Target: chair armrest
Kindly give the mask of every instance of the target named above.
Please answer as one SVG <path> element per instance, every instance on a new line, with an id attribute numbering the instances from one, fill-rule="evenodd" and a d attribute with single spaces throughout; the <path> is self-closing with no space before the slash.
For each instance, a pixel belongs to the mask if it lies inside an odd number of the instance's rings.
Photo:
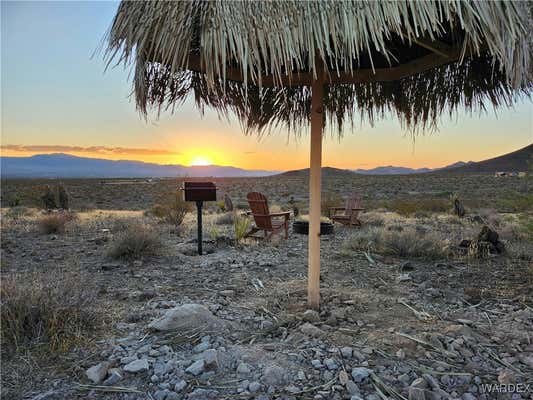
<path id="1" fill-rule="evenodd" d="M 271 213 L 270 212 L 269 216 L 277 217 L 286 216 L 284 217 L 289 217 L 290 215 L 290 211 L 286 211 L 288 212 Z"/>
<path id="2" fill-rule="evenodd" d="M 330 210 L 338 211 L 339 210 L 345 210 L 345 207 L 330 207 Z"/>
<path id="3" fill-rule="evenodd" d="M 363 211 L 366 209 L 362 208 L 351 208 L 352 211 Z"/>

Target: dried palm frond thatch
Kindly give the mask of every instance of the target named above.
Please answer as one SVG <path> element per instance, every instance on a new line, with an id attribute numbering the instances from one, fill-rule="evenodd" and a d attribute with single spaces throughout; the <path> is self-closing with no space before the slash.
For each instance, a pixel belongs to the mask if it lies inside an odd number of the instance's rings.
<path id="1" fill-rule="evenodd" d="M 386 111 L 393 111 L 408 128 L 431 127 L 443 112 L 453 112 L 460 107 L 468 109 L 484 109 L 485 105 L 509 105 L 522 95 L 529 96 L 532 88 L 531 53 L 531 5 L 527 2 L 495 1 L 323 1 L 122 1 L 108 35 L 107 60 L 119 63 L 135 62 L 134 87 L 138 109 L 145 115 L 149 107 L 161 108 L 174 107 L 192 93 L 199 107 L 210 106 L 222 113 L 235 112 L 247 130 L 260 132 L 281 125 L 295 131 L 310 120 L 311 96 L 309 82 L 319 74 L 317 59 L 324 60 L 328 83 L 324 98 L 325 117 L 340 133 L 344 123 L 357 115 L 367 117 L 371 122 Z"/>

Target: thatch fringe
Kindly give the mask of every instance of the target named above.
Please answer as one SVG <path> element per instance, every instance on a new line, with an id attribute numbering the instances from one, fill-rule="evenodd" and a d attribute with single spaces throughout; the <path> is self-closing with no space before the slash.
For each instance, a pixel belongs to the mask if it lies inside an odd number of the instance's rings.
<path id="1" fill-rule="evenodd" d="M 413 44 L 420 39 L 440 42 L 451 47 L 462 47 L 462 59 L 427 72 L 419 73 L 399 81 L 330 86 L 326 92 L 326 118 L 341 131 L 344 122 L 359 114 L 371 120 L 391 109 L 408 128 L 430 128 L 443 112 L 452 112 L 461 106 L 471 109 L 484 108 L 487 102 L 497 106 L 510 104 L 521 94 L 529 95 L 532 89 L 530 8 L 527 2 L 487 1 L 453 1 L 268 1 L 175 1 L 121 2 L 109 34 L 107 60 L 127 64 L 134 60 L 136 64 L 134 82 L 138 110 L 146 114 L 148 107 L 175 107 L 192 91 L 199 107 L 212 106 L 222 113 L 235 112 L 248 130 L 260 131 L 281 125 L 295 131 L 309 121 L 310 91 L 308 87 L 262 87 L 262 77 L 273 76 L 278 83 L 287 74 L 309 71 L 315 75 L 315 56 L 323 59 L 330 74 L 366 68 L 382 68 L 401 64 L 432 52 Z M 188 71 L 191 54 L 200 56 L 204 69 L 203 73 Z M 226 80 L 230 68 L 241 69 L 244 82 Z"/>

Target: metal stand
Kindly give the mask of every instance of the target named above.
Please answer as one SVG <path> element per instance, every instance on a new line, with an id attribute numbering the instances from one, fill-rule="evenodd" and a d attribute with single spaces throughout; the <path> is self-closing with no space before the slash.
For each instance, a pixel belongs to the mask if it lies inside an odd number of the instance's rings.
<path id="1" fill-rule="evenodd" d="M 196 201 L 197 213 L 197 230 L 198 250 L 198 254 L 202 256 L 202 213 L 203 201 Z"/>

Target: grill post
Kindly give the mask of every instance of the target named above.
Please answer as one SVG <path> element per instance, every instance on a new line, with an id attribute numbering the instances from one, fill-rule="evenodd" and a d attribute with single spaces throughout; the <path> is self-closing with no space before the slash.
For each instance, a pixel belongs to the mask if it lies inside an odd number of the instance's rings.
<path id="1" fill-rule="evenodd" d="M 200 201 L 196 201 L 197 213 L 197 232 L 198 250 L 198 254 L 202 256 L 202 240 L 203 242 L 202 235 L 202 213 L 203 201 L 199 200 Z"/>

